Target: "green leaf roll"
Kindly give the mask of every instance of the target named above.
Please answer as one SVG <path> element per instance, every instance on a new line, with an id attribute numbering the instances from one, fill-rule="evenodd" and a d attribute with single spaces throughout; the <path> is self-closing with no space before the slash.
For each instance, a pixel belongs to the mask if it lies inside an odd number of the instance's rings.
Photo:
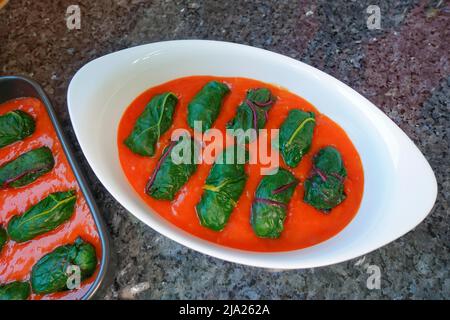
<path id="1" fill-rule="evenodd" d="M 146 186 L 145 192 L 153 198 L 163 200 L 173 200 L 178 192 L 194 173 L 197 168 L 197 163 L 196 158 L 198 153 L 196 150 L 197 146 L 194 140 L 183 135 L 178 141 L 172 141 L 170 145 L 165 148 L 148 182 Z M 181 161 L 175 161 L 177 156 Z"/>
<path id="2" fill-rule="evenodd" d="M 28 210 L 21 216 L 14 216 L 10 221 L 8 225 L 8 233 L 11 239 L 17 242 L 24 242 L 32 239 L 37 236 L 53 230 L 71 218 L 74 212 L 76 200 L 76 195 L 75 191 L 70 191 L 66 192 L 57 192 L 51 194 Z"/>
<path id="3" fill-rule="evenodd" d="M 0 225 L 0 254 L 2 250 L 4 245 L 6 244 L 7 240 L 7 234 L 5 229 Z"/>
<path id="4" fill-rule="evenodd" d="M 10 283 L 3 285 L 0 286 L 0 301 L 9 300 L 26 300 L 29 296 L 31 292 L 29 283 L 27 282 L 26 282 L 15 281 Z"/>
<path id="5" fill-rule="evenodd" d="M 268 112 L 275 102 L 275 99 L 268 88 L 257 88 L 248 90 L 245 100 L 238 107 L 235 118 L 227 124 L 227 128 L 236 130 L 241 129 L 245 131 L 249 129 L 254 129 L 258 135 L 258 130 L 265 126 L 268 118 Z"/>
<path id="6" fill-rule="evenodd" d="M 21 140 L 33 134 L 35 130 L 35 122 L 32 116 L 25 112 L 20 110 L 14 110 L 6 113 L 0 116 L 0 148 L 4 147 L 8 145 Z"/>
<path id="7" fill-rule="evenodd" d="M 285 163 L 291 167 L 297 167 L 304 155 L 309 151 L 312 141 L 315 124 L 315 117 L 313 112 L 306 112 L 295 109 L 290 111 L 287 117 L 280 128 L 279 142 L 281 154 Z"/>
<path id="8" fill-rule="evenodd" d="M 56 249 L 44 256 L 33 266 L 30 279 L 33 292 L 40 294 L 45 294 L 67 290 L 67 281 L 69 276 L 66 269 L 71 265 L 80 267 L 81 276 L 81 280 L 87 279 L 94 274 L 97 264 L 97 259 L 94 246 L 79 237 L 74 243 L 57 247 Z"/>
<path id="9" fill-rule="evenodd" d="M 204 187 L 204 192 L 200 201 L 196 207 L 197 212 L 201 225 L 213 230 L 218 231 L 223 230 L 243 191 L 248 177 L 245 171 L 245 162 L 248 158 L 248 153 L 243 149 L 241 149 L 242 153 L 238 152 L 238 148 L 234 147 L 230 147 L 220 154 L 217 158 L 207 178 Z M 235 161 L 225 161 L 232 158 Z"/>
<path id="10" fill-rule="evenodd" d="M 155 148 L 160 136 L 168 130 L 172 124 L 173 120 L 173 116 L 178 99 L 171 91 L 154 96 L 150 101 L 143 112 L 139 117 L 135 124 L 131 134 L 126 139 L 124 143 L 134 153 L 144 156 L 153 156 L 155 152 Z"/>
<path id="11" fill-rule="evenodd" d="M 251 211 L 251 224 L 256 236 L 264 238 L 278 238 L 283 230 L 284 226 L 284 222 L 287 214 L 287 206 L 299 181 L 287 169 L 279 168 L 276 174 L 264 176 L 261 180 L 256 191 Z"/>
<path id="12" fill-rule="evenodd" d="M 55 163 L 51 150 L 47 147 L 41 147 L 27 152 L 21 155 L 14 160 L 11 161 L 0 166 L 0 189 L 10 187 L 15 188 L 24 186 L 33 182 L 44 174 L 52 170 Z"/>
<path id="13" fill-rule="evenodd" d="M 230 90 L 226 84 L 216 81 L 210 81 L 200 90 L 189 104 L 188 107 L 188 123 L 191 128 L 194 128 L 195 121 L 200 121 L 202 125 L 202 132 L 204 132 L 212 127 L 220 112 L 222 101 L 225 96 Z"/>
<path id="14" fill-rule="evenodd" d="M 304 183 L 305 192 L 304 197 L 304 201 L 319 210 L 324 212 L 328 212 L 333 208 L 340 204 L 346 197 L 344 190 L 344 180 L 347 174 L 339 151 L 332 147 L 329 146 L 321 149 L 313 158 L 313 168 L 309 178 Z"/>

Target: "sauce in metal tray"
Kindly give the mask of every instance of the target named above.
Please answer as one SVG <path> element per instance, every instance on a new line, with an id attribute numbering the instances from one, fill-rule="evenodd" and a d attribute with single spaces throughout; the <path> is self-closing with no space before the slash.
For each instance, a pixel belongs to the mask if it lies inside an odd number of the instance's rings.
<path id="1" fill-rule="evenodd" d="M 25 111 L 32 115 L 36 122 L 36 130 L 32 135 L 18 142 L 0 149 L 0 165 L 17 157 L 21 154 L 37 147 L 46 146 L 51 149 L 55 160 L 55 166 L 52 171 L 42 176 L 29 185 L 15 189 L 0 189 L 0 224 L 6 227 L 9 220 L 15 215 L 21 214 L 52 192 L 65 191 L 72 189 L 77 190 L 77 201 L 74 213 L 70 220 L 54 230 L 23 243 L 15 243 L 12 239 L 8 241 L 0 254 L 0 285 L 17 280 L 23 281 L 29 279 L 32 266 L 44 255 L 54 250 L 57 246 L 73 243 L 77 237 L 81 237 L 95 246 L 98 260 L 102 257 L 102 249 L 99 234 L 89 208 L 80 190 L 75 177 L 61 145 L 45 107 L 40 100 L 33 98 L 20 98 L 0 104 L 0 114 L 17 109 Z M 94 281 L 98 271 L 98 267 L 96 273 L 90 278 L 82 282 L 80 289 L 50 294 L 44 296 L 32 294 L 30 299 L 79 299 L 84 295 Z"/>

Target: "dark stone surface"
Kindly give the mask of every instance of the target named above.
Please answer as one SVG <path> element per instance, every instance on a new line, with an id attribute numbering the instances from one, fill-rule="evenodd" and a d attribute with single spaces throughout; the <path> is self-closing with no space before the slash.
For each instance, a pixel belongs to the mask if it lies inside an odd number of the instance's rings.
<path id="1" fill-rule="evenodd" d="M 255 299 L 260 298 L 289 299 L 319 298 L 450 299 L 449 257 L 450 145 L 450 77 L 449 54 L 450 25 L 449 8 L 444 8 L 445 1 L 396 0 L 392 1 L 295 1 L 283 0 L 261 1 L 142 1 L 138 0 L 66 1 L 16 1 L 11 2 L 0 11 L 0 75 L 21 74 L 30 76 L 41 83 L 53 100 L 61 120 L 91 185 L 95 196 L 107 222 L 119 260 L 114 284 L 106 290 L 105 298 L 192 298 L 196 299 L 225 298 Z M 214 39 L 243 43 L 272 50 L 306 62 L 333 75 L 359 91 L 375 103 L 415 141 L 433 167 L 439 183 L 439 195 L 433 211 L 417 228 L 398 240 L 366 256 L 363 263 L 355 266 L 356 260 L 322 268 L 280 272 L 247 267 L 225 262 L 194 252 L 160 235 L 134 218 L 115 201 L 98 181 L 85 161 L 72 130 L 66 104 L 66 92 L 71 77 L 85 63 L 104 54 L 131 46 L 162 40 L 187 38 Z M 81 5 L 82 21 L 81 30 L 67 30 L 65 22 L 65 13 L 68 5 L 77 3 Z M 381 30 L 369 30 L 366 25 L 366 7 L 371 4 L 379 4 L 381 11 Z M 368 290 L 365 263 L 381 267 L 381 290 Z"/>

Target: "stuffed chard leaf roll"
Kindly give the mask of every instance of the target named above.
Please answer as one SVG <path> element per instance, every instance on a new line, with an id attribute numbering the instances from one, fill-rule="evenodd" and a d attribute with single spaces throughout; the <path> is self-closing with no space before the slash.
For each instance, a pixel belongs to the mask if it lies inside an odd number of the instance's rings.
<path id="1" fill-rule="evenodd" d="M 5 300 L 26 300 L 29 296 L 31 292 L 29 283 L 27 282 L 14 281 L 14 282 L 9 283 L 4 285 L 0 285 L 0 301 Z"/>
<path id="2" fill-rule="evenodd" d="M 188 123 L 191 128 L 195 128 L 195 122 L 198 121 L 201 125 L 201 131 L 204 132 L 212 127 L 220 112 L 222 101 L 225 96 L 230 90 L 226 84 L 216 81 L 210 81 L 200 90 L 189 104 L 188 107 Z"/>
<path id="3" fill-rule="evenodd" d="M 312 141 L 315 124 L 315 117 L 313 112 L 306 112 L 295 109 L 290 111 L 287 117 L 280 128 L 279 142 L 281 154 L 285 163 L 291 167 L 297 167 L 304 155 L 309 151 Z"/>
<path id="4" fill-rule="evenodd" d="M 194 173 L 197 168 L 197 163 L 198 147 L 196 143 L 192 138 L 185 136 L 181 136 L 178 141 L 172 141 L 164 150 L 146 186 L 145 192 L 153 198 L 163 200 L 173 200 L 178 192 Z"/>
<path id="5" fill-rule="evenodd" d="M 75 266 L 79 267 L 81 274 L 81 280 L 87 279 L 94 274 L 97 264 L 97 259 L 94 246 L 79 237 L 74 243 L 57 247 L 56 249 L 44 256 L 33 266 L 30 279 L 33 292 L 40 294 L 46 294 L 60 291 L 67 290 L 67 281 L 69 276 L 66 269 L 70 266 Z"/>
<path id="6" fill-rule="evenodd" d="M 31 135 L 35 130 L 35 122 L 32 116 L 25 112 L 20 110 L 15 110 L 6 113 L 0 116 L 0 148 L 21 140 Z"/>
<path id="7" fill-rule="evenodd" d="M 137 120 L 131 133 L 124 142 L 127 147 L 133 152 L 143 156 L 153 156 L 155 152 L 155 148 L 160 136 L 168 130 L 172 124 L 173 120 L 173 116 L 178 99 L 172 92 L 166 92 L 153 97 Z"/>
<path id="8" fill-rule="evenodd" d="M 15 188 L 24 186 L 33 182 L 44 174 L 52 170 L 55 163 L 51 150 L 47 147 L 42 147 L 26 152 L 15 159 L 0 166 L 0 189 L 10 187 Z"/>
<path id="9" fill-rule="evenodd" d="M 2 250 L 4 245 L 6 244 L 7 240 L 7 234 L 5 229 L 0 225 L 0 254 Z"/>
<path id="10" fill-rule="evenodd" d="M 196 209 L 201 225 L 213 230 L 218 231 L 223 230 L 243 191 L 248 177 L 245 171 L 245 163 L 248 158 L 248 154 L 246 150 L 242 148 L 230 147 L 223 152 L 217 157 L 213 166 L 207 178 L 203 188 L 204 192 L 199 203 L 197 204 Z"/>
<path id="11" fill-rule="evenodd" d="M 344 181 L 347 174 L 339 151 L 334 148 L 329 146 L 322 149 L 313 157 L 313 168 L 309 178 L 304 183 L 305 192 L 304 197 L 304 201 L 319 210 L 327 212 L 341 203 L 346 197 L 344 190 Z"/>
<path id="12" fill-rule="evenodd" d="M 254 231 L 257 236 L 265 238 L 278 238 L 283 230 L 284 226 L 284 222 L 287 214 L 287 206 L 299 181 L 287 169 L 279 168 L 276 174 L 264 176 L 261 180 L 256 191 L 251 211 L 251 224 Z"/>
<path id="13" fill-rule="evenodd" d="M 11 239 L 17 242 L 24 242 L 32 239 L 39 235 L 40 235 L 55 229 L 62 224 L 70 219 L 74 212 L 76 200 L 76 195 L 75 191 L 70 191 L 66 192 L 57 192 L 51 194 L 26 211 L 22 216 L 14 216 L 10 221 L 8 225 L 8 233 Z"/>
<path id="14" fill-rule="evenodd" d="M 268 112 L 275 102 L 275 99 L 268 88 L 257 88 L 255 89 L 250 89 L 247 93 L 246 98 L 238 107 L 235 118 L 227 124 L 227 128 L 236 130 L 241 129 L 245 131 L 249 129 L 255 129 L 255 135 L 257 135 L 259 129 L 263 128 L 266 124 L 268 117 Z M 251 141 L 257 136 L 253 136 L 249 141 Z"/>

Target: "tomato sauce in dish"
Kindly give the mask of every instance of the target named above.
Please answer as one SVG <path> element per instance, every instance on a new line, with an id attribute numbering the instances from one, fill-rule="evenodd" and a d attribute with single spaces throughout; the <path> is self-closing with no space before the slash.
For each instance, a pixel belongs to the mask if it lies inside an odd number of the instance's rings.
<path id="1" fill-rule="evenodd" d="M 125 174 L 133 188 L 146 203 L 157 213 L 178 227 L 198 237 L 224 246 L 251 251 L 266 252 L 288 251 L 308 247 L 324 241 L 339 233 L 355 216 L 362 200 L 364 185 L 364 176 L 362 164 L 358 153 L 348 136 L 342 128 L 304 99 L 280 87 L 245 78 L 229 77 L 192 76 L 177 79 L 149 89 L 137 97 L 125 111 L 120 122 L 118 132 L 118 146 L 120 162 Z M 259 163 L 245 165 L 248 178 L 244 191 L 225 228 L 221 232 L 216 232 L 200 225 L 195 206 L 199 202 L 203 192 L 202 188 L 212 166 L 204 163 L 198 165 L 197 171 L 182 188 L 173 201 L 156 200 L 144 193 L 145 186 L 164 148 L 169 144 L 172 131 L 178 128 L 186 129 L 193 134 L 193 130 L 187 125 L 187 105 L 195 95 L 207 82 L 213 80 L 222 81 L 229 85 L 231 91 L 224 100 L 220 114 L 212 127 L 225 133 L 226 123 L 234 118 L 238 106 L 244 99 L 249 88 L 268 87 L 277 100 L 269 112 L 266 129 L 278 129 L 292 108 L 315 112 L 316 118 L 316 125 L 310 151 L 304 157 L 298 167 L 293 169 L 286 166 L 278 153 L 280 166 L 292 172 L 300 181 L 288 206 L 288 212 L 284 225 L 284 230 L 279 239 L 266 239 L 257 237 L 250 224 L 251 206 L 256 189 L 262 176 L 260 170 L 263 165 Z M 344 187 L 347 198 L 327 215 L 303 202 L 303 182 L 307 178 L 312 167 L 312 156 L 324 146 L 334 146 L 340 151 L 347 171 Z M 179 99 L 174 116 L 173 126 L 161 136 L 154 157 L 145 157 L 135 154 L 122 143 L 131 132 L 137 119 L 153 96 L 168 91 L 175 93 Z"/>
<path id="2" fill-rule="evenodd" d="M 70 220 L 52 231 L 39 236 L 32 240 L 22 243 L 17 243 L 9 239 L 0 253 L 0 284 L 5 284 L 14 281 L 25 281 L 29 279 L 32 267 L 42 256 L 54 250 L 57 246 L 73 243 L 79 236 L 93 245 L 96 249 L 97 257 L 100 262 L 102 254 L 101 243 L 96 225 L 89 208 L 81 192 L 73 172 L 64 152 L 45 107 L 40 100 L 33 98 L 21 98 L 8 101 L 0 105 L 0 114 L 19 109 L 29 113 L 36 122 L 36 130 L 32 135 L 19 142 L 0 148 L 0 165 L 16 158 L 23 153 L 45 145 L 51 149 L 55 160 L 55 165 L 53 169 L 29 185 L 15 189 L 0 189 L 0 224 L 6 228 L 8 222 L 13 216 L 22 214 L 31 206 L 43 199 L 51 193 L 60 191 L 77 190 L 77 200 L 74 213 Z M 80 289 L 44 295 L 31 294 L 30 299 L 79 299 L 85 294 L 96 278 L 98 267 L 96 273 L 88 279 L 82 282 Z"/>

